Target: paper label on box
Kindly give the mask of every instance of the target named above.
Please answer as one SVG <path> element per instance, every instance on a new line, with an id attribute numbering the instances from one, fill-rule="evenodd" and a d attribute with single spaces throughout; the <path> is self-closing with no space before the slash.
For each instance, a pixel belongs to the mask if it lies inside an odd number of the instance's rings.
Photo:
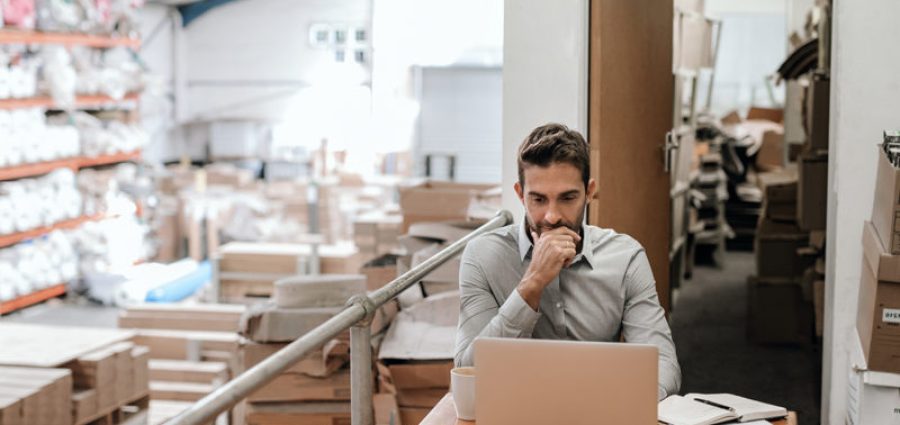
<path id="1" fill-rule="evenodd" d="M 882 315 L 882 322 L 889 323 L 900 324 L 900 309 L 892 309 L 884 308 Z"/>

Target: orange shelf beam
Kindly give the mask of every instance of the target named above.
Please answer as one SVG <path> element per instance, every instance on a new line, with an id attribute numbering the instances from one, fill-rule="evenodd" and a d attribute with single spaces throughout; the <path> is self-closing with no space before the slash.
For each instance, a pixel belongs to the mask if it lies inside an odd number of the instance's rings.
<path id="1" fill-rule="evenodd" d="M 59 33 L 21 30 L 0 30 L 0 44 L 51 44 L 73 46 L 78 45 L 99 48 L 124 47 L 135 49 L 139 49 L 141 45 L 141 40 L 124 37 L 117 37 L 71 33 Z"/>
<path id="2" fill-rule="evenodd" d="M 80 168 L 121 163 L 122 162 L 138 160 L 141 156 L 141 150 L 136 151 L 95 157 L 78 157 L 44 162 L 32 164 L 26 164 L 12 167 L 0 168 L 0 181 L 12 180 L 43 175 L 60 168 L 69 168 L 76 171 Z"/>
<path id="3" fill-rule="evenodd" d="M 116 100 L 108 96 L 102 95 L 82 95 L 76 96 L 75 109 L 85 109 L 112 105 L 116 105 L 139 100 L 139 94 L 135 93 L 129 93 L 121 100 Z M 18 99 L 0 99 L 0 109 L 6 110 L 30 108 L 37 108 L 54 109 L 58 107 L 52 98 L 48 96 L 37 97 Z"/>
<path id="4" fill-rule="evenodd" d="M 66 284 L 58 284 L 6 302 L 0 303 L 0 315 L 6 314 L 62 295 L 66 293 Z"/>
<path id="5" fill-rule="evenodd" d="M 47 226 L 38 228 L 23 232 L 0 236 L 0 248 L 11 246 L 26 240 L 37 238 L 50 233 L 55 230 L 69 230 L 74 229 L 89 221 L 99 221 L 106 217 L 103 213 L 92 216 L 84 216 L 59 222 L 51 226 Z"/>
<path id="6" fill-rule="evenodd" d="M 137 160 L 141 158 L 141 151 L 137 149 L 137 151 L 107 155 L 103 155 L 98 157 L 83 157 L 79 159 L 78 164 L 79 168 L 91 167 L 93 166 L 108 165 Z"/>
<path id="7" fill-rule="evenodd" d="M 46 174 L 56 169 L 63 168 L 69 168 L 76 171 L 78 167 L 78 158 L 69 158 L 45 162 L 30 164 L 26 164 L 12 167 L 0 168 L 0 181 L 12 180 Z"/>

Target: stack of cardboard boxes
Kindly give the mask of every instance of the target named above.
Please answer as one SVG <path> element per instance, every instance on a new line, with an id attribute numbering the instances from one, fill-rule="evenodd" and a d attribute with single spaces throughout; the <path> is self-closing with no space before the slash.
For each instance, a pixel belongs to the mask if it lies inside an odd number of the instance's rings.
<path id="1" fill-rule="evenodd" d="M 349 420 L 350 408 L 349 330 L 309 354 L 268 384 L 247 397 L 247 424 L 310 423 L 341 423 Z M 366 277 L 362 275 L 324 275 L 320 276 L 303 276 L 277 281 L 272 302 L 252 308 L 242 319 L 241 332 L 246 339 L 243 343 L 244 367 L 249 369 L 311 330 L 322 324 L 341 311 L 349 297 L 366 291 Z M 373 340 L 377 342 L 397 311 L 396 303 L 392 301 L 378 310 L 371 324 Z"/>
<path id="2" fill-rule="evenodd" d="M 376 398 L 376 417 L 388 419 L 395 410 L 402 424 L 418 424 L 449 390 L 450 380 L 450 371 L 453 367 L 456 328 L 459 314 L 459 292 L 446 292 L 431 297 L 400 312 L 386 334 L 378 356 L 378 394 Z"/>
<path id="3" fill-rule="evenodd" d="M 358 215 L 354 220 L 353 228 L 354 230 L 354 240 L 359 252 L 374 256 L 378 256 L 390 253 L 397 250 L 397 240 L 400 235 L 400 230 L 402 223 L 402 216 L 383 210 L 375 210 L 367 213 Z"/>
<path id="4" fill-rule="evenodd" d="M 313 267 L 313 246 L 309 244 L 231 242 L 221 247 L 218 260 L 219 299 L 231 302 L 245 302 L 249 298 L 269 297 L 273 294 L 275 280 L 309 272 Z M 318 264 L 319 272 L 323 274 L 356 274 L 369 256 L 358 252 L 352 244 L 344 243 L 335 245 L 321 245 L 317 247 Z"/>
<path id="5" fill-rule="evenodd" d="M 885 134 L 884 152 L 879 152 L 872 219 L 864 223 L 862 236 L 863 256 L 859 294 L 856 332 L 857 336 L 853 342 L 855 350 L 851 349 L 852 370 L 850 376 L 851 393 L 848 411 L 849 423 L 859 424 L 874 423 L 888 423 L 896 419 L 896 406 L 900 404 L 900 321 L 900 234 L 898 224 L 900 217 L 900 170 L 897 166 L 895 151 L 900 151 L 900 134 Z"/>

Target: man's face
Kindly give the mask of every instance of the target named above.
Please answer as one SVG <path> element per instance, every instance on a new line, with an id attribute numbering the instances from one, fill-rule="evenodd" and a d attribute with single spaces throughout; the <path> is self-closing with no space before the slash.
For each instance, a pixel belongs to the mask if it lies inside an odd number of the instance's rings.
<path id="1" fill-rule="evenodd" d="M 567 163 L 553 163 L 546 167 L 532 165 L 525 168 L 523 172 L 524 187 L 517 182 L 515 186 L 516 191 L 526 210 L 526 222 L 529 229 L 540 235 L 544 231 L 564 226 L 580 234 L 586 202 L 593 194 L 595 187 L 595 182 L 591 178 L 586 193 L 581 174 L 577 167 Z"/>

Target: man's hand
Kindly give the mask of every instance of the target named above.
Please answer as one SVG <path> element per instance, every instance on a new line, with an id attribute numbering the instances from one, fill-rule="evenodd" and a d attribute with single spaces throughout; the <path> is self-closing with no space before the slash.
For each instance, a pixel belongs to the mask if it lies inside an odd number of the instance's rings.
<path id="1" fill-rule="evenodd" d="M 517 288 L 520 294 L 533 310 L 537 311 L 542 292 L 559 274 L 563 267 L 568 266 L 577 254 L 576 247 L 581 238 L 578 234 L 567 227 L 562 226 L 542 233 L 539 238 L 535 232 L 531 232 L 534 247 L 530 264 Z"/>

